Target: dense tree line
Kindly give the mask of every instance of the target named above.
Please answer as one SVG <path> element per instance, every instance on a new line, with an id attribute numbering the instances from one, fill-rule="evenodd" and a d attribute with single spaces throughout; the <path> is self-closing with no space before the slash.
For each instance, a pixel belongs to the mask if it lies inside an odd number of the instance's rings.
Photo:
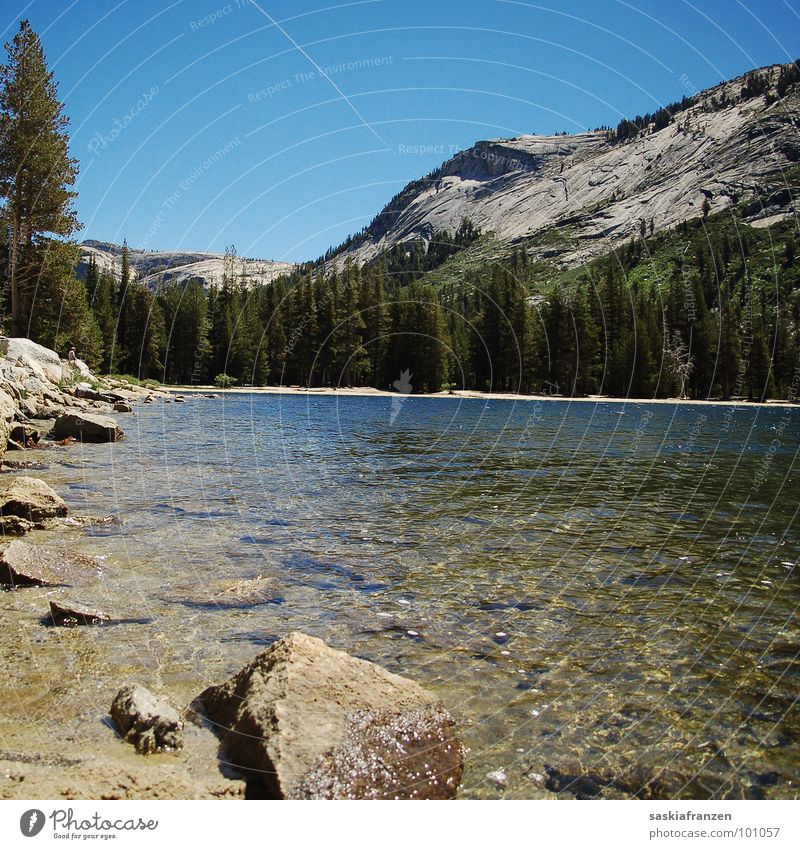
<path id="1" fill-rule="evenodd" d="M 103 274 L 92 301 L 98 323 L 110 328 L 108 298 L 121 315 L 112 348 L 119 352 L 119 362 L 104 360 L 104 367 L 181 383 L 207 382 L 223 372 L 243 385 L 370 386 L 388 390 L 406 372 L 414 391 L 435 391 L 455 387 L 491 391 L 577 395 L 600 393 L 617 396 L 763 399 L 790 394 L 800 363 L 800 271 L 791 224 L 781 225 L 769 234 L 741 225 L 730 214 L 688 222 L 673 232 L 649 235 L 646 227 L 622 249 L 573 272 L 542 282 L 540 267 L 530 264 L 523 246 L 505 260 L 454 274 L 439 274 L 453 254 L 439 243 L 391 251 L 369 266 L 307 267 L 267 285 L 248 286 L 233 249 L 229 250 L 223 280 L 205 295 L 199 283 L 164 285 L 142 305 L 132 299 L 139 316 L 148 315 L 149 343 L 144 346 L 141 332 L 125 336 L 129 306 L 119 300 L 122 286 Z M 454 236 L 449 249 L 459 248 Z"/>

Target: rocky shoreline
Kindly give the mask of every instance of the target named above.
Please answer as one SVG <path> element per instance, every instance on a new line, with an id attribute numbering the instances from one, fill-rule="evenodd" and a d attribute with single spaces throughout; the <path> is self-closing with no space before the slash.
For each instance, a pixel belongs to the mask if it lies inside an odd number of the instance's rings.
<path id="1" fill-rule="evenodd" d="M 437 698 L 414 682 L 301 633 L 292 633 L 273 643 L 228 682 L 205 688 L 180 709 L 139 683 L 135 669 L 110 704 L 94 703 L 93 712 L 104 716 L 101 727 L 91 729 L 118 744 L 113 758 L 86 756 L 92 741 L 81 739 L 80 727 L 74 739 L 54 741 L 45 752 L 0 749 L 0 798 L 303 798 L 307 799 L 454 798 L 464 769 L 464 751 L 451 716 Z M 95 604 L 102 567 L 98 560 L 72 551 L 65 535 L 71 529 L 117 522 L 113 516 L 71 516 L 68 504 L 43 480 L 27 473 L 43 467 L 24 459 L 26 450 L 66 447 L 73 443 L 116 442 L 125 436 L 113 413 L 131 413 L 137 404 L 184 400 L 162 391 L 95 377 L 82 362 L 62 362 L 54 352 L 26 339 L 0 338 L 0 472 L 9 478 L 0 482 L 0 595 L 4 597 L 5 623 L 10 629 L 17 600 L 40 605 L 39 627 L 76 632 L 124 621 Z M 2 646 L 10 692 L 28 682 L 17 651 Z M 204 589 L 224 601 L 232 590 L 212 581 Z M 40 544 L 35 535 L 46 530 L 62 544 Z M 254 591 L 249 587 L 235 587 L 235 593 Z M 2 734 L 4 745 L 14 735 Z M 146 626 L 151 620 L 130 620 Z"/>

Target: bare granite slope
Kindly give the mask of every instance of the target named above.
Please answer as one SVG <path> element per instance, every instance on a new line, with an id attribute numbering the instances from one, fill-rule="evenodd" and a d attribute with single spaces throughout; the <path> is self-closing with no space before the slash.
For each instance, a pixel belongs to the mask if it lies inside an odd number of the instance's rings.
<path id="1" fill-rule="evenodd" d="M 129 256 L 132 269 L 138 280 L 154 289 L 160 281 L 184 283 L 194 279 L 199 280 L 205 288 L 222 280 L 225 258 L 224 254 L 172 251 L 149 251 L 129 248 Z M 113 243 L 89 240 L 82 242 L 82 260 L 78 270 L 80 276 L 84 277 L 90 256 L 94 256 L 98 269 L 107 270 L 118 276 L 120 272 L 121 258 L 123 247 Z M 253 259 L 241 259 L 236 261 L 236 275 L 243 275 L 248 284 L 272 282 L 279 275 L 291 272 L 294 267 L 292 263 Z"/>
<path id="2" fill-rule="evenodd" d="M 561 267 L 573 267 L 608 251 L 638 233 L 642 221 L 659 231 L 700 215 L 705 197 L 709 200 L 711 214 L 750 200 L 746 220 L 763 226 L 795 213 L 790 193 L 768 190 L 769 183 L 780 185 L 782 175 L 800 159 L 800 94 L 795 87 L 783 98 L 769 105 L 765 96 L 739 100 L 747 75 L 702 92 L 690 108 L 676 114 L 671 124 L 658 131 L 652 126 L 626 142 L 609 141 L 604 131 L 552 136 L 525 135 L 513 139 L 482 141 L 453 157 L 427 178 L 410 183 L 373 221 L 363 239 L 354 241 L 340 256 L 366 263 L 393 245 L 416 239 L 429 239 L 435 230 L 455 231 L 464 217 L 503 242 L 513 243 L 555 230 L 547 245 L 534 250 L 540 257 L 554 259 Z M 774 91 L 781 65 L 763 69 Z"/>

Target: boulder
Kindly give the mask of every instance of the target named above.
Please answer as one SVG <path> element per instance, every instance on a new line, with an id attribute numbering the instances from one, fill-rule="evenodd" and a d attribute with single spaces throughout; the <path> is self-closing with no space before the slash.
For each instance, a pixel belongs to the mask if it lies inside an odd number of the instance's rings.
<path id="1" fill-rule="evenodd" d="M 83 379 L 92 382 L 97 382 L 97 379 L 91 371 L 86 363 L 80 359 L 76 359 L 72 364 L 73 368 L 77 370 Z"/>
<path id="2" fill-rule="evenodd" d="M 321 640 L 294 632 L 267 649 L 226 683 L 206 689 L 191 706 L 200 716 L 210 720 L 221 737 L 222 756 L 231 765 L 249 776 L 267 798 L 362 799 L 370 798 L 441 799 L 454 797 L 463 772 L 463 748 L 454 731 L 454 722 L 435 697 L 414 682 L 391 673 L 374 664 L 333 649 Z"/>
<path id="3" fill-rule="evenodd" d="M 109 615 L 79 603 L 50 601 L 50 614 L 52 622 L 55 626 L 73 627 L 81 625 L 93 625 L 110 621 Z"/>
<path id="4" fill-rule="evenodd" d="M 36 524 L 28 520 L 12 515 L 0 516 L 0 537 L 13 536 L 21 536 L 36 528 Z"/>
<path id="5" fill-rule="evenodd" d="M 18 402 L 19 410 L 26 418 L 38 418 L 39 411 L 37 406 L 31 399 L 22 399 Z"/>
<path id="6" fill-rule="evenodd" d="M 100 392 L 87 383 L 80 383 L 75 386 L 73 392 L 75 397 L 80 399 L 95 400 L 103 400 L 104 398 L 103 393 Z"/>
<path id="7" fill-rule="evenodd" d="M 0 460 L 4 456 L 7 444 L 11 433 L 12 423 L 18 411 L 17 404 L 13 396 L 4 385 L 0 390 Z"/>
<path id="8" fill-rule="evenodd" d="M 127 402 L 123 401 L 116 401 L 113 406 L 113 411 L 121 413 L 132 413 L 132 408 Z"/>
<path id="9" fill-rule="evenodd" d="M 62 366 L 59 356 L 55 352 L 25 338 L 13 338 L 1 337 L 0 342 L 0 351 L 5 350 L 6 357 L 13 361 L 23 360 L 23 367 L 27 363 L 35 363 L 37 369 L 45 375 L 46 379 L 52 383 L 57 384 L 62 380 Z"/>
<path id="10" fill-rule="evenodd" d="M 47 484 L 40 479 L 28 477 L 19 477 L 14 479 L 0 496 L 0 516 L 16 516 L 32 522 L 36 522 L 55 517 L 68 515 L 68 508 L 66 502 Z"/>
<path id="11" fill-rule="evenodd" d="M 8 449 L 25 449 L 33 447 L 40 442 L 40 432 L 34 426 L 24 423 L 17 423 L 12 426 L 8 438 Z"/>
<path id="12" fill-rule="evenodd" d="M 183 747 L 183 723 L 176 709 L 164 700 L 155 696 L 140 684 L 123 687 L 114 699 L 110 709 L 110 714 L 126 741 L 131 742 L 139 753 L 148 754 L 161 750 L 175 750 Z"/>
<path id="13" fill-rule="evenodd" d="M 113 418 L 100 415 L 84 413 L 79 414 L 73 413 L 59 416 L 56 420 L 50 435 L 55 440 L 73 437 L 84 442 L 113 442 L 121 439 L 124 433 Z"/>
<path id="14" fill-rule="evenodd" d="M 0 584 L 16 586 L 31 585 L 43 585 L 47 586 L 66 585 L 97 576 L 96 565 L 87 558 L 70 555 L 48 547 L 31 544 L 15 539 L 0 551 Z"/>

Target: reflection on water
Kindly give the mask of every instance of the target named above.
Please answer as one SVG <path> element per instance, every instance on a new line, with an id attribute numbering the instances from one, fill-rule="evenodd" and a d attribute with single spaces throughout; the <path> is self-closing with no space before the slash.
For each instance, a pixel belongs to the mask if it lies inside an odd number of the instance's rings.
<path id="1" fill-rule="evenodd" d="M 97 674 L 117 683 L 130 669 L 156 664 L 166 685 L 186 698 L 228 674 L 288 630 L 299 629 L 414 678 L 436 691 L 456 716 L 470 750 L 463 796 L 541 797 L 544 767 L 615 776 L 662 768 L 675 776 L 670 792 L 697 795 L 794 797 L 799 776 L 798 475 L 800 412 L 783 408 L 534 402 L 407 398 L 395 419 L 389 398 L 229 395 L 220 400 L 194 399 L 182 407 L 142 408 L 126 420 L 127 439 L 115 446 L 88 446 L 39 454 L 52 464 L 42 475 L 69 499 L 74 513 L 119 513 L 124 524 L 86 529 L 77 546 L 105 560 L 105 587 L 118 608 L 154 619 L 151 625 L 127 628 L 121 640 L 105 628 Z M 183 597 L 186 585 L 259 577 L 271 582 L 272 597 L 247 603 L 193 604 Z"/>

